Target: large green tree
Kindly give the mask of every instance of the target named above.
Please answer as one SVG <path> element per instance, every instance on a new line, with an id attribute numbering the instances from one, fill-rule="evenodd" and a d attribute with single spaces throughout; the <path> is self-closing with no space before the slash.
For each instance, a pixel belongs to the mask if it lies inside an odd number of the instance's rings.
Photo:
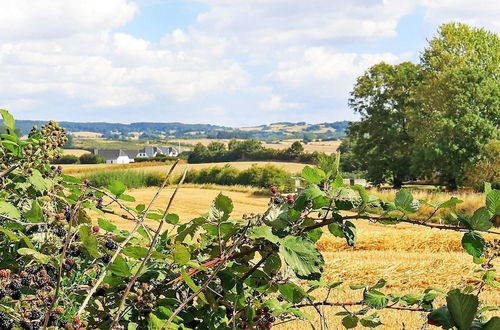
<path id="1" fill-rule="evenodd" d="M 397 65 L 382 63 L 376 65 L 367 70 L 364 75 L 358 78 L 349 100 L 349 106 L 357 113 L 361 115 L 361 120 L 350 125 L 348 132 L 353 154 L 360 161 L 360 165 L 367 170 L 367 178 L 375 184 L 387 182 L 392 182 L 396 187 L 401 185 L 404 180 L 410 177 L 411 152 L 413 145 L 413 140 L 408 131 L 408 118 L 417 106 L 414 95 L 415 87 L 419 80 L 418 66 L 409 62 L 405 62 Z"/>
<path id="2" fill-rule="evenodd" d="M 427 175 L 439 174 L 440 179 L 453 188 L 461 183 L 465 168 L 476 161 L 482 147 L 491 140 L 499 137 L 500 113 L 500 40 L 497 34 L 459 23 L 449 23 L 441 26 L 436 37 L 431 40 L 421 56 L 422 80 L 418 88 L 418 98 L 421 103 L 420 110 L 413 113 L 409 121 L 411 133 L 415 140 L 414 159 L 413 163 L 418 172 Z"/>

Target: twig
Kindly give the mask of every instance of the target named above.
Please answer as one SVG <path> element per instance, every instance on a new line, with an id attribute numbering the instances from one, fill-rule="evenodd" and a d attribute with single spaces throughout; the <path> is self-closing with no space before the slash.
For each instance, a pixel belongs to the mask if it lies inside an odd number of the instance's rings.
<path id="1" fill-rule="evenodd" d="M 6 176 L 12 172 L 13 171 L 20 166 L 18 163 L 17 165 L 11 166 L 11 167 L 7 169 L 2 172 L 0 172 L 0 178 L 2 178 Z"/>
<path id="2" fill-rule="evenodd" d="M 76 315 L 80 315 L 85 309 L 93 295 L 97 289 L 104 279 L 111 266 L 118 255 L 121 251 L 132 238 L 142 224 L 144 220 L 144 215 L 139 219 L 127 238 L 120 244 L 115 252 L 112 256 L 104 271 L 101 274 L 97 281 L 96 281 L 87 295 L 84 301 L 78 310 Z M 155 200 L 159 194 L 159 193 L 165 186 L 170 176 L 178 162 L 173 164 L 173 165 L 167 175 L 166 179 L 164 180 L 164 184 L 160 187 L 154 197 Z"/>
<path id="3" fill-rule="evenodd" d="M 291 307 L 298 308 L 308 307 L 321 306 L 342 307 L 353 306 L 362 306 L 366 304 L 363 302 L 346 302 L 340 303 L 342 302 L 335 303 L 331 302 L 327 302 L 321 301 L 323 302 L 319 302 L 307 303 L 294 305 Z M 389 309 L 406 311 L 419 312 L 429 312 L 431 311 L 421 308 L 402 307 L 396 306 L 386 306 L 385 309 Z"/>
<path id="4" fill-rule="evenodd" d="M 346 220 L 367 220 L 376 222 L 383 221 L 396 221 L 402 223 L 407 223 L 426 227 L 434 229 L 446 230 L 450 230 L 460 232 L 468 232 L 469 230 L 465 228 L 455 227 L 443 225 L 438 225 L 426 223 L 419 221 L 407 219 L 394 218 L 390 217 L 374 216 L 370 216 L 355 215 L 351 216 L 344 216 L 343 219 Z M 305 232 L 331 224 L 335 222 L 336 220 L 332 218 L 325 220 L 321 218 L 309 218 L 315 220 L 323 220 L 312 225 L 302 228 L 299 232 Z M 500 235 L 500 232 L 492 231 L 485 231 L 485 233 L 496 235 Z"/>
<path id="5" fill-rule="evenodd" d="M 35 226 L 47 226 L 48 224 L 44 222 L 35 223 L 31 223 L 25 222 L 19 220 L 2 214 L 0 214 L 0 217 L 6 220 L 15 222 L 16 223 L 20 225 L 28 227 Z"/>
<path id="6" fill-rule="evenodd" d="M 168 213 L 170 208 L 179 188 L 182 184 L 186 176 L 187 172 L 187 167 L 182 177 L 173 193 L 165 210 L 162 218 L 155 232 L 155 235 L 152 240 L 149 247 L 148 251 L 141 264 L 139 268 L 134 275 L 127 286 L 124 292 L 118 308 L 112 323 L 109 329 L 113 329 L 116 324 L 119 320 L 121 316 L 121 311 L 125 304 L 128 295 L 131 289 L 140 275 L 147 262 L 150 258 L 159 236 L 162 228 L 165 222 L 165 217 Z M 157 197 L 158 193 L 154 196 Z M 149 206 L 152 204 L 150 202 Z"/>

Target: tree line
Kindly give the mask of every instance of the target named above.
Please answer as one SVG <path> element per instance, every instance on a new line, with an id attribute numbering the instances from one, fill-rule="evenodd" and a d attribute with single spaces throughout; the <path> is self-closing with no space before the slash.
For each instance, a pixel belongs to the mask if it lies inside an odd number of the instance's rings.
<path id="1" fill-rule="evenodd" d="M 345 153 L 344 166 L 351 169 L 366 170 L 368 179 L 377 184 L 390 182 L 398 188 L 405 180 L 418 179 L 435 179 L 453 189 L 471 180 L 477 182 L 486 180 L 500 186 L 499 159 L 494 156 L 499 154 L 500 100 L 500 40 L 498 35 L 481 28 L 474 28 L 462 23 L 451 23 L 440 26 L 436 37 L 430 40 L 421 54 L 418 63 L 406 62 L 393 65 L 382 62 L 373 66 L 358 78 L 349 98 L 349 107 L 361 117 L 361 121 L 351 123 L 347 131 L 348 138 L 340 149 Z"/>

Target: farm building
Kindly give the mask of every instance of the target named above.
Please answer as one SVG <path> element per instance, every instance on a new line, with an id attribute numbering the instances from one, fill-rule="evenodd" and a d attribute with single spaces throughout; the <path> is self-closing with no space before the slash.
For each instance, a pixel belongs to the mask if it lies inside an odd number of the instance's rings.
<path id="1" fill-rule="evenodd" d="M 107 164 L 126 164 L 134 162 L 134 158 L 149 157 L 155 157 L 161 155 L 172 157 L 176 157 L 179 153 L 177 149 L 173 147 L 146 147 L 139 150 L 126 150 L 122 149 L 116 150 L 108 150 L 94 149 L 93 153 L 100 156 L 104 158 Z"/>

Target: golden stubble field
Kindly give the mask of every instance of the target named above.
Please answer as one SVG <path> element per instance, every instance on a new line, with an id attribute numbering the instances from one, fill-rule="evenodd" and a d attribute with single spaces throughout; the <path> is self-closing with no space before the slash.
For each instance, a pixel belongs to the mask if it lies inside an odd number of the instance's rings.
<path id="1" fill-rule="evenodd" d="M 474 276 L 475 265 L 471 262 L 471 257 L 464 253 L 460 245 L 461 233 L 429 229 L 403 224 L 392 226 L 356 221 L 358 229 L 358 243 L 356 248 L 349 248 L 342 239 L 336 238 L 326 231 L 317 244 L 326 260 L 324 276 L 327 281 L 344 281 L 348 284 L 374 283 L 381 278 L 387 279 L 387 286 L 381 291 L 399 293 L 421 293 L 425 289 L 432 286 L 447 290 L 468 283 Z M 178 214 L 184 222 L 207 212 L 212 200 L 220 191 L 190 187 L 180 188 L 173 204 L 171 211 Z M 420 313 L 383 310 L 379 312 L 384 323 L 381 329 L 421 329 L 426 317 Z M 265 212 L 269 198 L 256 196 L 250 193 L 229 191 L 221 192 L 232 199 L 235 207 L 233 216 L 238 217 L 244 214 Z M 361 301 L 361 292 L 348 290 L 342 291 L 334 291 L 330 296 L 329 302 Z M 334 315 L 342 309 L 331 307 L 324 307 L 324 313 L 328 319 L 332 329 L 341 329 L 340 317 Z M 147 203 L 154 193 L 154 188 L 129 190 L 139 203 Z M 490 289 L 482 294 L 483 302 L 492 305 L 500 305 L 500 290 Z M 311 329 L 307 322 L 296 321 L 275 328 L 283 330 Z M 156 208 L 164 208 L 173 192 L 173 187 L 165 190 L 153 206 Z M 110 219 L 123 228 L 131 228 L 133 223 L 118 219 Z M 319 326 L 316 315 L 310 309 L 311 314 L 315 316 L 314 325 Z M 155 226 L 156 221 L 148 221 L 148 225 Z"/>

